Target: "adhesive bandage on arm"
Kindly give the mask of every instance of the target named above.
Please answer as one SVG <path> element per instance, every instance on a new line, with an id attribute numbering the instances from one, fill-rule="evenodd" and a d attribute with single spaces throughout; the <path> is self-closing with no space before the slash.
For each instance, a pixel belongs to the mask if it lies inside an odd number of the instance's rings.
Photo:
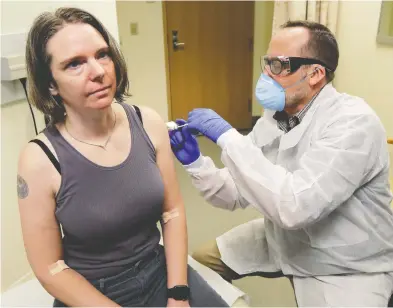
<path id="1" fill-rule="evenodd" d="M 53 276 L 57 274 L 66 269 L 69 269 L 68 265 L 65 264 L 64 260 L 58 260 L 58 261 L 49 266 L 49 270 L 51 275 Z"/>
<path id="2" fill-rule="evenodd" d="M 170 211 L 166 212 L 163 213 L 162 218 L 165 225 L 169 220 L 170 220 L 179 216 L 179 212 L 177 208 Z"/>

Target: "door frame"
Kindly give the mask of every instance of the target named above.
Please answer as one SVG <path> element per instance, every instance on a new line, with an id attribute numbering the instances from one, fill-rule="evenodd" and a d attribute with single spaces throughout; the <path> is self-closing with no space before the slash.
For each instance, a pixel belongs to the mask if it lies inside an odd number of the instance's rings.
<path id="1" fill-rule="evenodd" d="M 169 67 L 170 69 L 169 60 L 169 55 L 168 34 L 169 32 L 167 24 L 167 16 L 166 12 L 167 10 L 167 6 L 166 1 L 162 1 L 162 7 L 163 23 L 164 41 L 164 45 L 165 67 L 166 84 L 167 92 L 167 98 L 168 120 L 172 120 L 172 106 L 171 93 L 170 76 L 170 72 Z"/>
<path id="2" fill-rule="evenodd" d="M 166 84 L 167 92 L 167 98 L 168 120 L 172 120 L 172 108 L 171 91 L 170 76 L 169 53 L 169 49 L 170 47 L 168 43 L 168 36 L 169 30 L 167 26 L 167 16 L 166 12 L 167 10 L 167 6 L 166 1 L 162 1 L 163 28 L 164 38 L 164 45 L 165 67 Z M 252 49 L 252 53 L 254 53 L 255 35 L 255 4 L 256 0 L 253 0 L 254 3 L 253 8 L 252 25 L 253 23 Z M 252 57 L 251 77 L 250 92 L 251 97 L 252 97 L 253 85 L 253 71 L 254 67 L 253 56 Z M 251 100 L 251 118 L 253 118 L 252 113 L 252 99 Z"/>

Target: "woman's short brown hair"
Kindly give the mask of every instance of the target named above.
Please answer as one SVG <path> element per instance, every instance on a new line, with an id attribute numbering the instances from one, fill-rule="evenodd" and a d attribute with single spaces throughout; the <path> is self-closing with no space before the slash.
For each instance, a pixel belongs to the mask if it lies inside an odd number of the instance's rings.
<path id="1" fill-rule="evenodd" d="M 65 109 L 60 96 L 53 97 L 49 90 L 51 83 L 55 84 L 50 68 L 51 57 L 46 50 L 47 43 L 51 37 L 67 24 L 85 23 L 90 25 L 96 29 L 102 36 L 107 44 L 115 67 L 117 85 L 115 95 L 116 101 L 123 101 L 128 94 L 129 81 L 128 80 L 126 63 L 118 45 L 111 35 L 98 19 L 91 14 L 79 8 L 72 8 L 65 7 L 57 9 L 54 13 L 49 12 L 45 12 L 39 15 L 35 20 L 28 34 L 26 48 L 26 58 L 28 94 L 29 99 L 34 106 L 46 115 L 49 116 L 52 123 L 60 122 L 64 120 Z"/>

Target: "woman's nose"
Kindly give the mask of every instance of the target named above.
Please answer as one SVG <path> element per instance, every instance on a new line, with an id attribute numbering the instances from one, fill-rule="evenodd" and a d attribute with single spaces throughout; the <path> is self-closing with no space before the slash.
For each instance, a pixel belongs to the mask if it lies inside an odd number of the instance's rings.
<path id="1" fill-rule="evenodd" d="M 105 72 L 105 70 L 100 63 L 96 60 L 91 60 L 89 64 L 90 64 L 90 76 L 92 80 L 99 79 L 100 79 L 104 76 Z"/>

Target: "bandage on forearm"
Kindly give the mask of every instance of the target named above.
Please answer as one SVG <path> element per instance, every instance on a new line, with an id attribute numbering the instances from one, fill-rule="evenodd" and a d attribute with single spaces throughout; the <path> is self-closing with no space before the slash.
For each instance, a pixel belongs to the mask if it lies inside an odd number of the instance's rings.
<path id="1" fill-rule="evenodd" d="M 58 260 L 58 261 L 49 266 L 49 271 L 52 276 L 56 275 L 57 274 L 66 269 L 70 269 L 69 268 L 65 263 L 64 260 Z"/>
<path id="2" fill-rule="evenodd" d="M 179 216 L 179 212 L 178 209 L 173 209 L 173 210 L 166 212 L 163 213 L 162 218 L 162 219 L 164 223 L 165 224 L 172 219 L 175 218 Z"/>

